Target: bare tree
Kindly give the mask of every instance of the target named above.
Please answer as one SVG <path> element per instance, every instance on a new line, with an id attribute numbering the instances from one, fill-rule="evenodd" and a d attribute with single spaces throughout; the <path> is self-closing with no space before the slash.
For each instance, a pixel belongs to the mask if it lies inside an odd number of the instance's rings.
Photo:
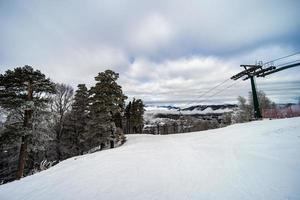
<path id="1" fill-rule="evenodd" d="M 239 118 L 237 121 L 240 122 L 246 122 L 251 120 L 253 114 L 252 107 L 246 103 L 246 99 L 243 97 L 239 96 L 238 99 L 238 105 L 240 110 L 238 114 Z"/>
<path id="2" fill-rule="evenodd" d="M 60 142 L 63 131 L 65 119 L 67 112 L 70 111 L 73 99 L 73 92 L 74 94 L 73 88 L 69 85 L 58 83 L 57 83 L 55 87 L 56 89 L 56 93 L 52 98 L 51 110 L 54 115 L 54 120 L 55 124 L 54 128 L 55 128 L 57 144 L 57 152 L 58 160 L 60 160 L 61 155 L 60 146 Z"/>
<path id="3" fill-rule="evenodd" d="M 249 92 L 248 104 L 247 101 L 244 97 L 239 96 L 237 99 L 238 101 L 238 105 L 239 109 L 237 113 L 233 116 L 233 120 L 238 123 L 249 121 L 253 118 L 254 112 L 254 108 L 253 103 L 252 94 L 253 93 Z M 274 108 L 276 107 L 275 103 L 270 100 L 263 91 L 258 91 L 257 94 L 260 107 L 262 113 L 267 109 Z"/>
<path id="4" fill-rule="evenodd" d="M 259 104 L 259 105 L 262 113 L 263 109 L 268 109 L 272 107 L 272 103 L 274 103 L 266 96 L 265 92 L 264 92 L 260 90 L 260 91 L 257 92 L 257 93 Z M 252 92 L 249 92 L 249 98 L 248 100 L 252 110 L 253 110 L 253 103 Z"/>

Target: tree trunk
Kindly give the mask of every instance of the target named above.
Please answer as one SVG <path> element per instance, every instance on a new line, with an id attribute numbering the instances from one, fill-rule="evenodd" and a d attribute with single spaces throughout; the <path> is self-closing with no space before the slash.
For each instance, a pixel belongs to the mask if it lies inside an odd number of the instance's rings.
<path id="1" fill-rule="evenodd" d="M 56 146 L 57 158 L 59 162 L 61 159 L 61 155 L 62 155 L 60 147 L 61 145 L 61 140 L 64 126 L 63 122 L 64 124 L 63 117 L 63 113 L 61 112 L 60 114 L 59 125 L 56 135 L 56 139 L 57 141 Z"/>
<path id="2" fill-rule="evenodd" d="M 114 141 L 112 140 L 110 140 L 110 148 L 114 148 Z"/>
<path id="3" fill-rule="evenodd" d="M 25 164 L 27 153 L 27 138 L 28 138 L 27 136 L 23 136 L 22 138 L 20 150 L 18 162 L 18 169 L 16 177 L 17 181 L 18 180 L 23 177 L 23 175 Z"/>
<path id="4" fill-rule="evenodd" d="M 18 169 L 16 177 L 17 180 L 23 177 L 23 176 L 25 165 L 27 153 L 28 139 L 28 135 L 23 135 L 22 138 L 20 150 L 18 161 Z M 23 126 L 25 128 L 31 128 L 32 126 L 31 120 L 32 116 L 32 110 L 25 110 Z"/>
<path id="5" fill-rule="evenodd" d="M 20 150 L 18 161 L 18 170 L 16 176 L 16 178 L 17 180 L 23 177 L 26 159 L 27 153 L 28 139 L 28 135 L 25 133 L 26 134 L 22 136 L 22 138 Z M 23 127 L 26 129 L 32 129 L 32 115 L 33 111 L 32 108 L 26 108 L 24 115 Z M 33 92 L 32 83 L 29 83 L 28 88 L 27 100 L 30 101 L 34 100 L 33 99 Z"/>
<path id="6" fill-rule="evenodd" d="M 131 127 L 130 118 L 128 118 L 127 125 L 128 123 L 127 128 L 127 134 L 131 134 Z"/>
<path id="7" fill-rule="evenodd" d="M 61 137 L 60 139 L 60 135 L 61 134 L 57 133 L 56 141 L 57 139 L 56 143 L 56 147 L 57 157 L 58 162 L 59 162 L 61 158 L 60 143 Z"/>

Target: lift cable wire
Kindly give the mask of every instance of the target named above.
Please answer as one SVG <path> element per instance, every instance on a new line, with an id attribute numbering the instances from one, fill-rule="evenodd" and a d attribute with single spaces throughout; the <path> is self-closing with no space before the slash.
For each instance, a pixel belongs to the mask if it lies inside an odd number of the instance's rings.
<path id="1" fill-rule="evenodd" d="M 231 84 L 223 89 L 218 91 L 218 92 L 215 93 L 209 96 L 208 97 L 206 100 L 210 99 L 210 98 L 215 96 L 219 94 L 232 87 L 241 81 L 243 79 L 238 80 L 240 81 L 236 81 L 232 84 Z"/>
<path id="2" fill-rule="evenodd" d="M 232 84 L 224 88 L 209 96 L 205 99 L 200 101 L 201 102 L 208 100 L 217 95 L 232 87 L 244 79 L 238 79 L 240 80 L 236 81 Z M 300 51 L 292 54 L 290 54 L 286 56 L 280 57 L 276 59 L 274 59 L 263 64 L 264 65 L 271 63 L 273 63 L 275 61 L 281 60 L 286 58 L 294 56 L 300 54 Z M 284 63 L 277 65 L 276 65 L 277 67 L 282 66 L 284 66 L 288 64 L 292 64 L 296 62 L 300 61 L 300 59 L 299 59 L 297 60 L 296 60 Z M 209 92 L 215 89 L 220 85 L 223 85 L 221 84 L 218 85 L 210 89 Z M 224 82 L 224 83 L 228 81 L 227 80 L 225 81 Z M 203 94 L 205 94 L 209 93 L 207 92 L 205 93 Z M 202 96 L 203 95 L 199 96 L 202 97 Z"/>
<path id="3" fill-rule="evenodd" d="M 291 57 L 296 55 L 300 54 L 300 50 L 299 52 L 296 52 L 292 54 L 278 58 L 267 62 L 263 64 L 264 66 L 268 64 L 272 63 L 276 61 L 281 60 L 285 58 Z"/>
<path id="4" fill-rule="evenodd" d="M 235 81 L 235 82 L 220 90 L 219 90 L 206 98 L 199 101 L 196 102 L 199 103 L 210 100 L 211 98 L 223 92 L 232 87 L 241 81 L 241 78 L 239 81 Z"/>
<path id="5" fill-rule="evenodd" d="M 218 88 L 227 82 L 231 80 L 232 79 L 227 79 L 225 80 L 211 88 L 201 93 L 200 94 L 197 98 L 196 96 L 196 99 L 191 101 L 186 105 L 189 106 L 195 103 L 197 103 L 200 101 L 196 101 L 199 99 L 210 93 L 212 91 L 216 89 L 217 88 Z"/>
<path id="6" fill-rule="evenodd" d="M 234 81 L 234 83 L 229 85 L 226 87 L 214 93 L 206 98 L 202 100 L 198 101 L 192 100 L 194 101 L 188 104 L 189 105 L 190 105 L 197 102 L 198 103 L 205 101 L 206 101 L 219 94 L 232 87 L 244 79 L 239 79 L 238 81 Z M 229 79 L 231 78 L 227 79 L 213 87 L 202 93 L 199 94 L 201 95 L 196 98 L 199 99 L 203 97 L 221 86 L 230 80 L 232 79 Z M 280 60 L 290 57 L 300 54 L 300 50 L 299 52 L 297 52 L 281 57 L 271 60 L 263 64 L 263 66 L 274 62 Z M 292 64 L 296 62 L 300 61 L 300 59 L 296 60 L 284 63 L 275 66 L 278 66 L 276 67 L 283 66 L 288 64 Z"/>
<path id="7" fill-rule="evenodd" d="M 227 82 L 231 80 L 232 79 L 226 79 L 226 80 L 215 86 L 205 92 L 201 94 L 198 98 L 200 98 L 204 96 L 215 89 L 219 87 Z"/>
<path id="8" fill-rule="evenodd" d="M 298 59 L 296 60 L 284 63 L 282 63 L 278 65 L 275 66 L 277 67 L 283 66 L 291 64 L 298 62 L 300 62 L 300 59 Z"/>
<path id="9" fill-rule="evenodd" d="M 196 97 L 199 99 L 203 97 L 207 94 L 216 89 L 227 82 L 228 81 L 232 79 L 229 79 L 231 78 L 227 79 L 217 85 L 206 91 L 200 94 L 200 96 Z M 282 59 L 294 56 L 300 54 L 300 50 L 299 52 L 297 52 L 281 57 L 274 59 L 263 64 L 264 65 L 271 63 L 275 61 L 282 60 Z M 300 61 L 300 60 L 294 60 L 296 61 L 289 62 L 282 64 L 276 65 L 279 66 L 280 66 L 293 63 L 299 61 Z M 230 85 L 229 87 L 225 87 L 225 89 L 228 88 L 232 87 Z M 212 95 L 208 97 L 214 96 L 215 95 Z M 234 85 L 236 84 L 232 84 L 232 86 Z M 219 93 L 221 92 L 217 92 L 217 94 Z"/>

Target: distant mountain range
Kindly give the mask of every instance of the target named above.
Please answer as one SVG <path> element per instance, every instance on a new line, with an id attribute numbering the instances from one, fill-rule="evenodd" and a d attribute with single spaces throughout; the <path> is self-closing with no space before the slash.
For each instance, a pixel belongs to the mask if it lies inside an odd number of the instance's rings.
<path id="1" fill-rule="evenodd" d="M 224 104 L 222 105 L 200 105 L 192 106 L 185 108 L 179 110 L 184 111 L 195 111 L 193 110 L 203 111 L 209 108 L 213 111 L 219 110 L 232 109 L 239 107 L 235 104 Z"/>
<path id="2" fill-rule="evenodd" d="M 173 115 L 199 115 L 216 114 L 220 115 L 221 114 L 229 112 L 233 112 L 233 110 L 239 107 L 235 104 L 226 104 L 216 105 L 212 104 L 214 105 L 195 105 L 188 107 L 165 106 L 146 106 L 145 109 L 145 113 L 144 117 L 149 119 L 150 118 L 154 118 L 166 115 L 168 116 Z"/>

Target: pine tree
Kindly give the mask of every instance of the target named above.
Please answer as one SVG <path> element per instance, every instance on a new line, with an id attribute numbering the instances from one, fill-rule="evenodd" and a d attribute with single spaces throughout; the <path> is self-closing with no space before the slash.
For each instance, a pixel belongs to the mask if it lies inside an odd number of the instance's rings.
<path id="1" fill-rule="evenodd" d="M 132 104 L 130 100 L 129 102 L 125 109 L 126 126 L 126 132 L 127 134 L 131 134 L 132 132 L 132 118 L 131 120 L 132 116 Z"/>
<path id="2" fill-rule="evenodd" d="M 87 149 L 83 146 L 84 144 L 85 137 L 86 131 L 86 127 L 88 120 L 88 98 L 89 94 L 87 88 L 85 84 L 79 84 L 77 89 L 75 93 L 74 102 L 73 102 L 71 111 L 68 116 L 67 114 L 64 130 L 63 145 L 66 150 L 65 153 L 64 158 L 70 157 L 76 155 L 82 154 L 84 149 Z"/>
<path id="3" fill-rule="evenodd" d="M 105 72 L 101 72 L 95 77 L 96 85 L 90 89 L 89 108 L 88 137 L 86 141 L 90 147 L 95 147 L 100 145 L 102 149 L 109 142 L 115 140 L 116 136 L 116 123 L 119 115 L 123 113 L 124 109 L 125 100 L 127 97 L 123 94 L 121 86 L 116 83 L 117 79 L 119 78 L 119 74 L 114 72 L 111 70 L 106 70 Z"/>
<path id="4" fill-rule="evenodd" d="M 134 121 L 136 132 L 142 133 L 142 131 L 144 123 L 143 114 L 144 116 L 144 105 L 142 100 L 141 99 L 137 99 L 135 102 L 135 111 L 134 109 L 135 115 L 134 114 L 135 118 Z"/>
<path id="5" fill-rule="evenodd" d="M 127 133 L 142 133 L 142 131 L 144 123 L 143 117 L 144 113 L 144 105 L 142 100 L 141 99 L 137 99 L 136 101 L 135 97 L 131 103 L 130 101 L 126 107 L 125 112 L 125 113 L 127 129 Z"/>
<path id="6" fill-rule="evenodd" d="M 24 169 L 26 156 L 27 152 L 28 138 L 32 130 L 32 118 L 35 108 L 43 106 L 48 101 L 47 94 L 55 92 L 54 84 L 47 78 L 39 70 L 35 70 L 30 66 L 27 65 L 23 67 L 18 67 L 13 70 L 8 70 L 3 74 L 0 75 L 0 106 L 6 109 L 11 110 L 18 110 L 22 111 L 23 115 L 23 126 L 24 128 L 22 133 L 20 150 L 18 162 L 18 169 L 16 178 L 19 179 L 23 176 Z"/>

